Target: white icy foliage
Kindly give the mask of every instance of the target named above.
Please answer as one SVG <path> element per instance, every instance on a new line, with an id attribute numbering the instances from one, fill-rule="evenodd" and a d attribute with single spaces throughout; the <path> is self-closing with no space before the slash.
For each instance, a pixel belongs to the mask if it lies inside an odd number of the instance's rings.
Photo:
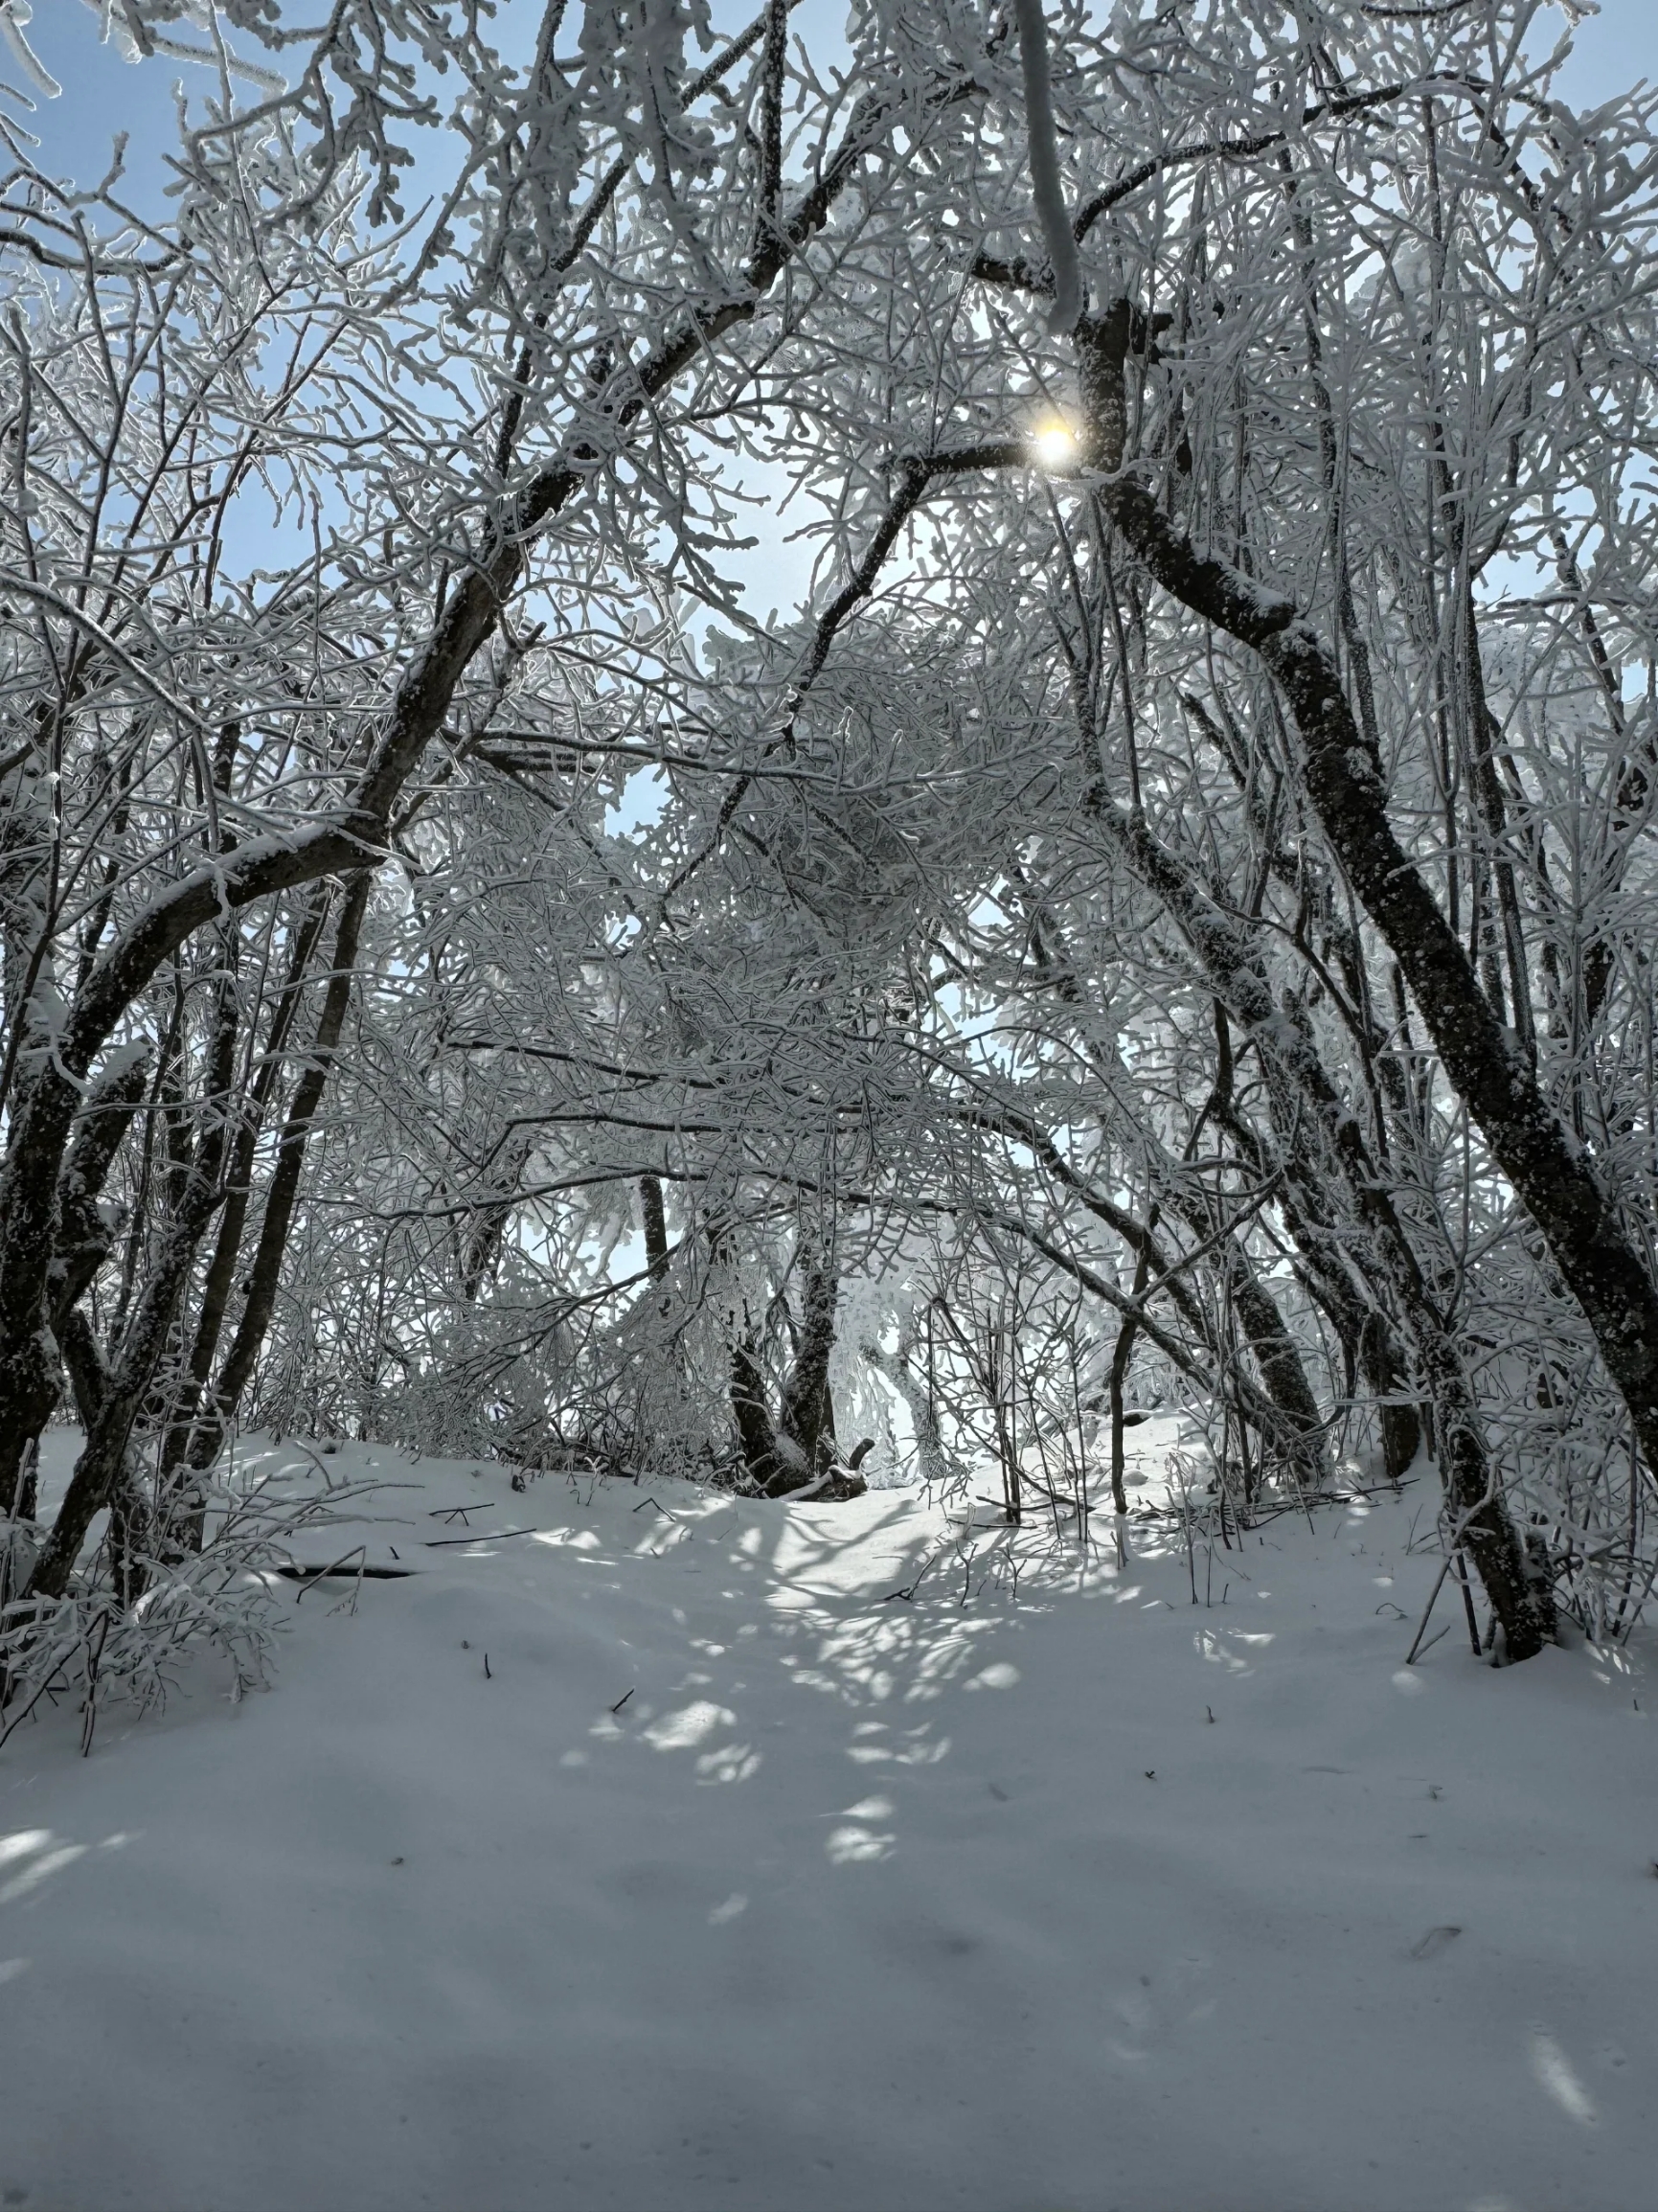
<path id="1" fill-rule="evenodd" d="M 109 1171 L 82 1312 L 109 1361 L 170 1260 L 191 1161 L 224 1156 L 134 1413 L 157 1513 L 183 1511 L 170 1446 L 231 1365 L 229 1420 L 376 1434 L 537 1463 L 743 1483 L 742 1394 L 776 1424 L 811 1334 L 810 1278 L 836 1290 L 829 1381 L 840 1451 L 875 1437 L 869 1473 L 986 1482 L 1079 1534 L 1107 1477 L 1111 1393 L 1192 1408 L 1217 1475 L 1254 1497 L 1377 1452 L 1382 1416 L 1428 1396 L 1375 1229 L 1379 1193 L 1467 1366 L 1480 1423 L 1574 1604 L 1628 1620 L 1655 1557 L 1620 1408 L 1586 1330 L 1449 1089 L 1420 1015 L 1308 804 L 1308 759 L 1262 663 L 1160 594 L 1107 524 L 1098 472 L 1031 470 L 1032 433 L 1095 431 L 1102 327 L 1051 330 L 1055 219 L 1068 220 L 1089 311 L 1126 300 L 1124 468 L 1224 582 L 1239 621 L 1336 659 L 1363 737 L 1350 763 L 1441 902 L 1527 1069 L 1631 1221 L 1650 1212 L 1653 718 L 1653 103 L 1574 119 L 1519 55 L 1547 23 L 1531 0 L 1426 14 L 1242 0 L 1050 11 L 1047 229 L 1032 218 L 1026 87 L 1013 18 L 953 0 L 860 7 L 831 68 L 802 11 L 770 83 L 763 13 L 731 44 L 699 0 L 495 12 L 431 0 L 346 0 L 317 20 L 282 5 L 121 0 L 101 23 L 141 56 L 220 35 L 272 80 L 194 92 L 167 222 L 145 227 L 111 195 L 64 215 L 43 178 L 10 187 L 0 543 L 0 921 L 12 1196 L 26 1198 L 23 1104 L 149 1060 Z M 765 628 L 743 611 L 796 529 L 816 559 L 806 602 Z M 58 1367 L 51 1321 L 2 1301 L 23 1364 Z M 784 170 L 767 205 L 765 133 L 777 123 Z M 342 951 L 352 882 L 377 884 Z"/>

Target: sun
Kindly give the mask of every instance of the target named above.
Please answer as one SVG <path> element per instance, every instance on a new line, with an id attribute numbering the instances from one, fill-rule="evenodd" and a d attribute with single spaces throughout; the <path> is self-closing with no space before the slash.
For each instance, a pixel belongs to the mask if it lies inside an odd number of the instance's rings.
<path id="1" fill-rule="evenodd" d="M 1039 466 L 1048 473 L 1063 473 L 1076 469 L 1079 460 L 1079 442 L 1069 426 L 1056 418 L 1039 424 L 1033 435 L 1033 447 Z"/>

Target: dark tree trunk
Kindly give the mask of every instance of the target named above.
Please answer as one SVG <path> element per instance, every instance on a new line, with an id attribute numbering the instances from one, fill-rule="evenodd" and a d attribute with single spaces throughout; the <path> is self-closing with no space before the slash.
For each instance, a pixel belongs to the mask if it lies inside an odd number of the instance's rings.
<path id="1" fill-rule="evenodd" d="M 790 1490 L 816 1479 L 832 1460 L 835 1445 L 832 1402 L 828 1372 L 834 1345 L 838 1279 L 832 1266 L 813 1257 L 805 1263 L 801 1298 L 801 1312 L 794 1357 L 781 1395 L 779 1425 L 785 1463 L 776 1480 Z"/>
<path id="2" fill-rule="evenodd" d="M 774 1430 L 767 1402 L 765 1383 L 754 1335 L 746 1331 L 733 1340 L 730 1356 L 729 1396 L 745 1469 L 751 1482 L 764 1494 L 770 1494 L 779 1471 Z"/>
<path id="3" fill-rule="evenodd" d="M 221 969 L 216 1027 L 205 1074 L 201 1128 L 184 1166 L 182 1188 L 157 1255 L 125 1329 L 119 1352 L 105 1371 L 79 1308 L 68 1317 L 66 1334 L 77 1348 L 78 1387 L 85 1393 L 84 1411 L 92 1413 L 85 1443 L 56 1521 L 34 1565 L 25 1595 L 57 1599 L 65 1594 L 86 1534 L 97 1513 L 123 1493 L 133 1427 L 167 1347 L 175 1311 L 199 1242 L 221 1197 L 230 1119 L 238 1009 L 234 979 L 227 968 Z M 138 1534 L 135 1516 L 127 1515 L 129 1543 Z"/>
<path id="4" fill-rule="evenodd" d="M 1384 1315 L 1373 1311 L 1365 1315 L 1358 1343 L 1358 1358 L 1370 1389 L 1378 1405 L 1384 1472 L 1388 1481 L 1397 1483 L 1413 1465 L 1421 1443 L 1422 1431 L 1419 1408 L 1400 1395 L 1408 1388 L 1409 1374 Z"/>
<path id="5" fill-rule="evenodd" d="M 247 1108 L 239 1116 L 219 1224 L 202 1290 L 184 1385 L 163 1448 L 160 1472 L 164 1481 L 186 1457 L 200 1397 L 211 1376 L 230 1305 L 251 1197 L 254 1162 L 264 1115 L 283 1065 L 283 1058 L 303 996 L 303 987 L 326 920 L 330 891 L 326 883 L 312 893 L 296 934 L 287 973 L 271 1020 Z"/>
<path id="6" fill-rule="evenodd" d="M 742 1330 L 732 1330 L 728 1393 L 745 1468 L 757 1490 L 770 1497 L 784 1497 L 825 1476 L 836 1462 L 836 1439 L 829 1370 L 834 1343 L 838 1279 L 831 1266 L 814 1255 L 802 1262 L 801 1310 L 789 1367 L 779 1391 L 776 1417 L 771 1412 L 758 1333 L 744 1312 Z M 852 1488 L 862 1490 L 862 1479 L 854 1477 Z"/>
<path id="7" fill-rule="evenodd" d="M 113 1248 L 113 1231 L 100 1211 L 99 1200 L 115 1159 L 144 1096 L 147 1081 L 146 1050 L 141 1049 L 103 1077 L 87 1097 L 60 1178 L 57 1196 L 57 1243 L 48 1275 L 49 1317 L 55 1334 L 92 1282 Z"/>
<path id="8" fill-rule="evenodd" d="M 153 1530 L 134 1448 L 129 1438 L 111 1477 L 108 1501 L 110 1509 L 109 1556 L 117 1594 L 124 1607 L 134 1604 L 147 1586 L 148 1562 L 153 1552 Z M 77 1307 L 68 1313 L 59 1339 L 79 1423 L 88 1438 L 96 1431 L 108 1399 L 112 1379 L 85 1313 Z"/>
<path id="9" fill-rule="evenodd" d="M 587 482 L 605 455 L 584 442 L 534 470 L 499 519 L 486 525 L 459 581 L 447 591 L 430 634 L 402 670 L 362 775 L 338 815 L 310 829 L 225 849 L 149 901 L 138 922 L 94 962 L 53 1037 L 27 1033 L 25 993 L 16 1002 L 17 1065 L 34 1060 L 31 1080 L 15 1096 L 0 1195 L 0 1498 L 14 1495 L 19 1467 L 57 1402 L 57 1360 L 45 1312 L 47 1276 L 54 1251 L 57 1178 L 87 1073 L 126 1012 L 164 963 L 196 931 L 264 898 L 378 862 L 395 805 L 449 711 L 457 689 L 521 581 L 530 545 Z M 610 399 L 610 434 L 628 429 L 727 333 L 752 323 L 782 274 L 823 228 L 863 162 L 890 141 L 899 103 L 871 95 L 856 104 L 839 143 L 778 220 L 761 226 L 731 288 L 707 304 L 694 306 L 618 372 Z M 496 448 L 497 474 L 508 474 L 525 398 L 520 389 L 509 398 Z"/>
<path id="10" fill-rule="evenodd" d="M 466 1303 L 475 1303 L 499 1264 L 508 1226 L 518 1202 L 515 1194 L 533 1149 L 533 1140 L 520 1137 L 499 1158 L 495 1188 L 499 1195 L 490 1198 L 472 1216 L 462 1242 L 462 1293 Z"/>
<path id="11" fill-rule="evenodd" d="M 639 1185 L 643 1230 L 649 1277 L 658 1284 L 666 1278 L 669 1267 L 669 1247 L 663 1189 L 660 1177 L 652 1173 L 641 1176 Z"/>
<path id="12" fill-rule="evenodd" d="M 1397 842 L 1387 818 L 1381 759 L 1351 713 L 1332 658 L 1291 603 L 1195 548 L 1123 467 L 1127 432 L 1125 364 L 1136 319 L 1126 299 L 1079 331 L 1091 463 L 1108 472 L 1101 492 L 1113 521 L 1156 582 L 1197 615 L 1259 653 L 1283 692 L 1302 740 L 1307 793 L 1336 857 L 1397 962 L 1430 1029 L 1449 1078 L 1483 1130 L 1494 1157 L 1531 1211 L 1587 1318 L 1630 1411 L 1649 1464 L 1658 1466 L 1658 1288 L 1617 1219 L 1614 1203 L 1544 1100 L 1526 1058 L 1508 1038 L 1420 872 Z M 1420 1330 L 1420 1301 L 1412 1325 L 1443 1428 L 1441 1464 L 1513 1658 L 1534 1652 L 1552 1629 L 1552 1607 L 1532 1580 L 1478 1440 L 1471 1397 L 1442 1329 Z"/>
<path id="13" fill-rule="evenodd" d="M 1484 1446 L 1475 1402 L 1454 1342 L 1432 1299 L 1384 1178 L 1367 1151 L 1359 1122 L 1337 1091 L 1304 1027 L 1282 1011 L 1234 921 L 1221 911 L 1177 857 L 1156 839 L 1140 811 L 1124 811 L 1098 790 L 1089 810 L 1141 881 L 1156 893 L 1204 966 L 1209 986 L 1254 1039 L 1265 1064 L 1276 1067 L 1310 1109 L 1353 1202 L 1358 1229 L 1405 1316 L 1442 1430 L 1442 1469 L 1452 1503 L 1513 1657 L 1531 1656 L 1553 1633 L 1553 1606 L 1533 1580 Z"/>
<path id="14" fill-rule="evenodd" d="M 1483 1130 L 1493 1156 L 1531 1212 L 1595 1333 L 1607 1366 L 1627 1402 L 1648 1465 L 1658 1468 L 1658 1287 L 1618 1217 L 1616 1202 L 1544 1099 L 1528 1060 L 1505 1033 L 1418 867 L 1398 844 L 1388 819 L 1382 762 L 1351 713 L 1331 657 L 1293 604 L 1195 549 L 1133 479 L 1117 474 L 1102 494 L 1114 520 L 1156 581 L 1195 613 L 1259 653 L 1287 699 L 1303 742 L 1307 791 L 1332 850 L 1397 961 L 1430 1030 L 1448 1077 Z M 1125 300 L 1089 329 L 1081 351 L 1099 464 L 1115 472 L 1123 460 L 1126 421 L 1124 369 L 1132 315 Z"/>
<path id="15" fill-rule="evenodd" d="M 1322 1488 L 1329 1479 L 1325 1422 L 1308 1380 L 1301 1354 L 1275 1303 L 1257 1277 L 1244 1253 L 1235 1244 L 1228 1244 L 1230 1286 L 1234 1306 L 1269 1395 L 1300 1434 L 1293 1470 L 1299 1482 L 1312 1488 Z"/>
<path id="16" fill-rule="evenodd" d="M 48 1306 L 42 1321 L 53 1352 L 67 1316 L 108 1256 L 113 1234 L 99 1211 L 98 1198 L 146 1087 L 144 1054 L 135 1052 L 95 1086 L 85 1103 L 54 1196 L 55 1247 L 47 1274 Z M 6 1490 L 7 1473 L 0 1471 L 0 1514 L 34 1517 L 34 1499 L 22 1494 L 26 1483 L 33 1487 L 37 1457 L 32 1437 L 10 1463 L 11 1491 Z M 42 1417 L 42 1426 L 57 1398 L 56 1359 L 52 1359 L 51 1399 Z"/>
<path id="17" fill-rule="evenodd" d="M 330 973 L 307 1067 L 296 1085 L 266 1198 L 241 1317 L 216 1383 L 203 1405 L 187 1458 L 198 1474 L 212 1465 L 253 1370 L 273 1315 L 310 1130 L 320 1106 L 349 1005 L 363 922 L 373 879 L 366 870 L 353 877 L 341 915 Z M 199 1532 L 199 1512 L 190 1525 Z"/>
<path id="18" fill-rule="evenodd" d="M 1125 1491 L 1125 1385 L 1139 1327 L 1136 1315 L 1124 1316 L 1115 1341 L 1108 1380 L 1108 1409 L 1110 1428 L 1110 1478 L 1114 1510 L 1121 1522 L 1128 1512 Z M 1130 1295 L 1137 1301 L 1144 1296 L 1148 1276 L 1149 1239 L 1138 1252 Z M 1154 1208 L 1147 1225 L 1154 1230 L 1157 1219 Z"/>

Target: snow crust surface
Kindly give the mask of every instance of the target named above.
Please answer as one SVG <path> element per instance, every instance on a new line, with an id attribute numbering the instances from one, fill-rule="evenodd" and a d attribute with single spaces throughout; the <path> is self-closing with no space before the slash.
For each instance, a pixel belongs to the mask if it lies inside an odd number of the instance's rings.
<path id="1" fill-rule="evenodd" d="M 1476 1665 L 1450 1588 L 1433 1621 L 1452 1628 L 1408 1673 L 1401 1664 L 1438 1567 L 1430 1488 L 1274 1523 L 1234 1549 L 1085 1562 L 1038 1529 L 1011 1539 L 957 1525 L 914 1491 L 801 1507 L 540 1478 L 514 1495 L 506 1471 L 342 1445 L 327 1476 L 402 1483 L 376 1502 L 368 1556 L 416 1569 L 407 1580 L 276 1585 L 291 1625 L 273 1690 L 231 1704 L 212 1662 L 193 1667 L 160 1718 L 103 1714 L 88 1759 L 68 1710 L 21 1729 L 0 1754 L 0 2198 L 34 2212 L 1644 2212 L 1658 2201 L 1658 1836 L 1647 1654 L 1556 1651 L 1510 1672 Z M 263 1462 L 318 1487 L 324 1463 L 278 1448 Z M 357 1540 L 350 1528 L 308 1539 L 314 1564 Z"/>

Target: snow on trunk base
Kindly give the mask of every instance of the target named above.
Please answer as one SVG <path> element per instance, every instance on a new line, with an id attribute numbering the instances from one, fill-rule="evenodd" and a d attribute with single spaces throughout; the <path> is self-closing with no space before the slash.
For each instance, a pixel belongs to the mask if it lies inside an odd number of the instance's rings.
<path id="1" fill-rule="evenodd" d="M 112 1707 L 85 1762 L 68 1711 L 18 1732 L 0 1758 L 0 2194 L 40 2212 L 1641 2212 L 1656 2199 L 1658 1835 L 1645 1653 L 1555 1653 L 1502 1674 L 1473 1663 L 1452 1590 L 1439 1600 L 1452 1631 L 1407 1673 L 1400 1665 L 1436 1570 L 1428 1492 L 1273 1525 L 1191 1570 L 1184 1547 L 1111 1571 L 1109 1539 L 1084 1571 L 1029 1532 L 1016 1592 L 991 1530 L 963 1536 L 912 1492 L 815 1508 L 571 1486 L 345 1446 L 329 1470 L 393 1480 L 368 1556 L 417 1569 L 407 1580 L 280 1585 L 293 1621 L 275 1690 L 232 1707 L 203 1662 L 164 1715 L 132 1724 Z M 314 1546 L 320 1565 L 356 1539 L 349 1529 Z"/>

